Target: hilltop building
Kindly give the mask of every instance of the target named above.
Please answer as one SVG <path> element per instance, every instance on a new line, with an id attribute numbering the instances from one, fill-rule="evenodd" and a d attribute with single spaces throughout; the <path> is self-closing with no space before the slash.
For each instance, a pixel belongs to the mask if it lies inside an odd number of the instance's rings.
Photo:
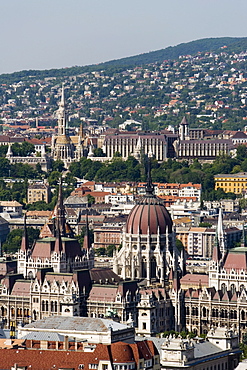
<path id="1" fill-rule="evenodd" d="M 62 160 L 66 168 L 68 168 L 70 164 L 74 161 L 79 161 L 83 157 L 84 147 L 83 145 L 84 141 L 84 137 L 82 125 L 81 124 L 79 132 L 77 136 L 69 136 L 68 133 L 67 121 L 66 108 L 64 94 L 64 84 L 62 87 L 61 100 L 59 106 L 58 113 L 57 111 L 58 117 L 58 134 L 52 137 L 51 151 L 51 155 L 54 160 Z"/>
<path id="2" fill-rule="evenodd" d="M 48 184 L 42 183 L 32 183 L 34 184 L 29 184 L 27 194 L 27 202 L 30 204 L 40 201 L 42 201 L 46 203 L 49 203 L 50 200 L 51 190 Z"/>
<path id="3" fill-rule="evenodd" d="M 197 159 L 200 161 L 212 161 L 218 156 L 222 154 L 230 155 L 231 152 L 235 149 L 233 140 L 229 139 L 225 139 L 214 136 L 213 132 L 210 133 L 210 137 L 206 137 L 206 132 L 209 133 L 209 130 L 198 129 L 196 130 L 190 130 L 189 125 L 185 117 L 184 117 L 181 122 L 179 126 L 179 138 L 174 143 L 175 152 L 178 159 Z"/>
<path id="4" fill-rule="evenodd" d="M 11 141 L 8 146 L 8 150 L 6 154 L 6 158 L 8 159 L 11 164 L 15 164 L 20 163 L 28 164 L 33 167 L 38 168 L 35 166 L 39 165 L 42 171 L 43 171 L 47 172 L 50 167 L 50 157 L 46 154 L 44 145 L 42 148 L 42 152 L 41 150 L 40 156 L 25 156 L 27 157 L 14 156 L 11 147 Z"/>

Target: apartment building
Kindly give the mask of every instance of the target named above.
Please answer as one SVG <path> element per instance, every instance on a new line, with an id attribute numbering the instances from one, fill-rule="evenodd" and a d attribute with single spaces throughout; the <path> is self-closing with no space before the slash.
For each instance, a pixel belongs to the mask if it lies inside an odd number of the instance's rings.
<path id="1" fill-rule="evenodd" d="M 28 186 L 28 190 L 27 199 L 29 204 L 31 204 L 40 201 L 44 201 L 45 203 L 49 203 L 50 199 L 50 188 L 47 184 L 41 183 L 33 183 L 35 184 L 31 184 Z"/>
<path id="2" fill-rule="evenodd" d="M 240 194 L 246 191 L 247 189 L 247 175 L 246 171 L 241 173 L 231 174 L 219 174 L 214 176 L 215 184 L 215 189 L 216 191 L 219 187 L 220 188 L 226 192 L 232 192 L 236 194 Z"/>

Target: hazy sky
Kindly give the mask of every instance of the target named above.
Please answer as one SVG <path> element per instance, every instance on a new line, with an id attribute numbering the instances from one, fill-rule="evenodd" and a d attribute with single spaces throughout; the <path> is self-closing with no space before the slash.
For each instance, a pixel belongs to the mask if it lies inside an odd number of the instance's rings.
<path id="1" fill-rule="evenodd" d="M 0 0 L 0 45 L 1 49 L 0 74 L 27 69 L 49 69 L 97 63 L 159 49 L 202 38 L 226 36 L 247 36 L 246 22 L 247 6 L 247 0 L 112 0 Z"/>

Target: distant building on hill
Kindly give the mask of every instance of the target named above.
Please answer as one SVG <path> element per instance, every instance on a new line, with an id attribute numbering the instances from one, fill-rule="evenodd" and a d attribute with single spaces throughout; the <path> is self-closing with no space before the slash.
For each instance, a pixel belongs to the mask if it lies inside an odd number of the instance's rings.
<path id="1" fill-rule="evenodd" d="M 42 183 L 32 183 L 34 184 L 29 184 L 27 194 L 27 199 L 29 204 L 36 203 L 34 202 L 42 201 L 46 203 L 49 203 L 50 199 L 50 195 L 51 193 L 49 185 Z"/>

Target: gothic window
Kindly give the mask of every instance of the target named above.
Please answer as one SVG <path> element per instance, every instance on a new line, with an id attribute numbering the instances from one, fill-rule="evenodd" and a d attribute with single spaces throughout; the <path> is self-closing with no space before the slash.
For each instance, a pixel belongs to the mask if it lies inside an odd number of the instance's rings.
<path id="1" fill-rule="evenodd" d="M 240 286 L 240 292 L 242 292 L 245 288 L 243 284 L 241 285 Z"/>
<path id="2" fill-rule="evenodd" d="M 55 302 L 51 301 L 51 312 L 54 312 L 54 303 Z"/>
<path id="3" fill-rule="evenodd" d="M 224 295 L 226 291 L 226 285 L 224 283 L 221 285 L 221 289 L 223 293 Z"/>
<path id="4" fill-rule="evenodd" d="M 142 267 L 141 272 L 142 272 L 142 276 L 140 277 L 145 278 L 147 277 L 147 263 L 146 258 L 142 258 L 141 267 Z"/>
<path id="5" fill-rule="evenodd" d="M 21 308 L 17 308 L 17 317 L 22 317 L 22 309 Z"/>
<path id="6" fill-rule="evenodd" d="M 56 313 L 58 310 L 58 308 L 57 301 L 55 301 L 54 309 Z"/>
<path id="7" fill-rule="evenodd" d="M 190 308 L 188 307 L 186 307 L 186 315 L 188 315 L 189 317 L 190 312 Z"/>
<path id="8" fill-rule="evenodd" d="M 37 319 L 37 314 L 35 310 L 33 312 L 33 320 L 36 321 Z"/>
<path id="9" fill-rule="evenodd" d="M 207 316 L 207 311 L 205 307 L 203 307 L 202 312 L 202 316 L 205 317 Z"/>
<path id="10" fill-rule="evenodd" d="M 15 310 L 12 306 L 11 311 L 11 317 L 13 318 L 15 315 Z"/>
<path id="11" fill-rule="evenodd" d="M 45 301 L 42 300 L 42 311 L 45 311 Z"/>
<path id="12" fill-rule="evenodd" d="M 154 257 L 152 257 L 150 263 L 151 267 L 150 265 L 151 274 L 151 278 L 156 278 L 156 271 L 157 267 L 156 258 Z"/>
<path id="13" fill-rule="evenodd" d="M 49 311 L 48 302 L 49 301 L 46 301 L 45 306 L 45 311 L 48 312 Z"/>
<path id="14" fill-rule="evenodd" d="M 241 312 L 241 320 L 244 321 L 245 319 L 245 312 L 243 309 Z"/>
<path id="15" fill-rule="evenodd" d="M 33 278 L 33 273 L 34 272 L 30 271 L 28 273 L 28 279 L 32 280 L 34 277 Z"/>
<path id="16" fill-rule="evenodd" d="M 233 295 L 236 291 L 236 289 L 235 284 L 231 284 L 230 289 L 230 290 Z"/>

